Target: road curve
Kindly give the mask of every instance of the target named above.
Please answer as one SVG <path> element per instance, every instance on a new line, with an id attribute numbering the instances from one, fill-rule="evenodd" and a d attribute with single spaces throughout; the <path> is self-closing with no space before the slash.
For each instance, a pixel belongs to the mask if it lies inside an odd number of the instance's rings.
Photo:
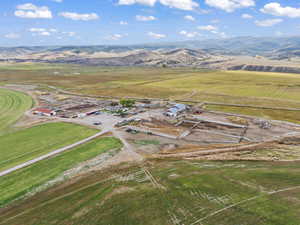
<path id="1" fill-rule="evenodd" d="M 104 130 L 92 136 L 82 140 L 70 145 L 53 151 L 47 154 L 34 159 L 18 165 L 14 167 L 1 172 L 0 173 L 0 177 L 4 176 L 13 172 L 19 169 L 29 166 L 33 164 L 51 157 L 56 155 L 73 148 L 83 144 L 92 140 L 108 132 L 106 131 L 108 130 Z"/>

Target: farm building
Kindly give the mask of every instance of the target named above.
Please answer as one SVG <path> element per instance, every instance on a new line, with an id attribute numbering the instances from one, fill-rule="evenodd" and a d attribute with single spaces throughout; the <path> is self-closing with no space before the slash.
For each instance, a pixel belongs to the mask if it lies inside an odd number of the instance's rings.
<path id="1" fill-rule="evenodd" d="M 55 116 L 56 114 L 56 112 L 50 109 L 44 108 L 36 108 L 33 112 L 33 114 L 45 116 Z"/>
<path id="2" fill-rule="evenodd" d="M 184 104 L 177 104 L 173 106 L 174 107 L 169 108 L 165 114 L 167 116 L 172 117 L 176 117 L 178 114 L 183 112 L 187 110 L 187 106 Z"/>

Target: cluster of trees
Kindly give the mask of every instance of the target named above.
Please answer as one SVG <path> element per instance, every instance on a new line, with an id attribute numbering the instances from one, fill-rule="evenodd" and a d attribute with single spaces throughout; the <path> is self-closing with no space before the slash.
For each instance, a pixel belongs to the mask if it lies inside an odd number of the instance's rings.
<path id="1" fill-rule="evenodd" d="M 124 107 L 128 108 L 132 108 L 135 104 L 135 100 L 129 99 L 121 99 L 120 102 L 120 104 Z"/>

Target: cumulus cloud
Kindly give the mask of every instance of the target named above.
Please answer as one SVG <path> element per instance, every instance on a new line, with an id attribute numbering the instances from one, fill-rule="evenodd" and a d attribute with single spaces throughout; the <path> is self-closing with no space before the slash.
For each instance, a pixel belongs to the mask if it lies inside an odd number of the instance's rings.
<path id="1" fill-rule="evenodd" d="M 159 39 L 166 38 L 166 35 L 164 34 L 160 34 L 152 32 L 148 32 L 148 36 L 149 36 L 155 39 Z"/>
<path id="2" fill-rule="evenodd" d="M 76 35 L 76 32 L 63 32 L 61 33 L 70 37 L 72 37 Z"/>
<path id="3" fill-rule="evenodd" d="M 199 36 L 201 35 L 197 32 L 188 32 L 184 30 L 183 30 L 178 33 L 186 37 L 187 38 L 196 38 L 194 37 Z"/>
<path id="4" fill-rule="evenodd" d="M 220 22 L 220 20 L 216 19 L 211 20 L 210 22 L 215 24 Z"/>
<path id="5" fill-rule="evenodd" d="M 9 33 L 7 34 L 3 37 L 10 39 L 19 39 L 21 36 L 19 34 L 13 33 Z"/>
<path id="6" fill-rule="evenodd" d="M 111 35 L 105 38 L 108 40 L 111 40 L 115 41 L 119 40 L 127 35 L 118 34 L 115 34 Z"/>
<path id="7" fill-rule="evenodd" d="M 153 16 L 149 16 L 137 15 L 136 18 L 136 20 L 141 21 L 152 21 L 157 19 Z"/>
<path id="8" fill-rule="evenodd" d="M 187 15 L 183 18 L 186 20 L 195 21 L 196 20 L 193 16 L 189 15 Z"/>
<path id="9" fill-rule="evenodd" d="M 86 21 L 95 20 L 99 19 L 99 16 L 95 13 L 85 14 L 81 14 L 74 12 L 63 12 L 59 14 L 59 15 L 68 19 L 75 20 L 79 20 Z"/>
<path id="10" fill-rule="evenodd" d="M 199 4 L 193 0 L 119 0 L 119 5 L 128 5 L 137 4 L 141 4 L 149 6 L 153 6 L 158 2 L 161 4 L 171 8 L 175 8 L 183 10 L 193 10 L 199 6 Z"/>
<path id="11" fill-rule="evenodd" d="M 31 3 L 27 3 L 25 4 L 19 5 L 17 6 L 17 10 L 14 12 L 15 16 L 22 18 L 37 19 L 35 18 L 51 19 L 52 17 L 52 13 L 49 9 L 48 7 L 44 6 L 39 7 Z"/>
<path id="12" fill-rule="evenodd" d="M 209 32 L 222 38 L 227 38 L 227 36 L 225 32 L 223 32 L 219 31 L 218 27 L 211 25 L 208 25 L 204 26 L 198 26 L 197 28 L 200 30 L 208 31 Z"/>
<path id="13" fill-rule="evenodd" d="M 256 20 L 255 23 L 257 26 L 266 27 L 270 27 L 280 23 L 284 20 L 280 19 L 268 19 L 266 20 Z"/>
<path id="14" fill-rule="evenodd" d="M 264 13 L 276 16 L 284 16 L 292 18 L 299 18 L 300 16 L 300 8 L 286 7 L 282 7 L 279 3 L 273 2 L 272 3 L 266 4 L 260 11 Z"/>
<path id="15" fill-rule="evenodd" d="M 117 4 L 122 5 L 128 5 L 137 4 L 141 4 L 150 6 L 154 6 L 157 0 L 119 0 L 119 3 Z"/>
<path id="16" fill-rule="evenodd" d="M 197 28 L 200 30 L 210 31 L 214 31 L 218 30 L 218 28 L 212 25 L 207 25 L 205 26 L 198 26 Z"/>
<path id="17" fill-rule="evenodd" d="M 192 0 L 160 0 L 160 3 L 166 6 L 173 8 L 175 8 L 183 10 L 192 10 L 198 7 L 200 5 Z"/>
<path id="18" fill-rule="evenodd" d="M 255 6 L 255 1 L 253 0 L 205 0 L 205 3 L 210 6 L 213 7 L 218 8 L 227 12 L 232 12 L 236 10 L 237 9 L 241 8 L 245 8 L 253 6 Z"/>
<path id="19" fill-rule="evenodd" d="M 128 25 L 128 22 L 124 21 L 120 21 L 120 23 L 118 24 L 123 25 Z"/>
<path id="20" fill-rule="evenodd" d="M 248 14 L 242 14 L 241 18 L 242 17 L 244 19 L 252 19 L 254 17 L 252 15 Z"/>
<path id="21" fill-rule="evenodd" d="M 38 35 L 39 36 L 49 36 L 53 33 L 59 32 L 57 30 L 52 28 L 53 29 L 37 28 L 31 28 L 28 30 L 32 33 L 33 33 L 34 36 Z"/>

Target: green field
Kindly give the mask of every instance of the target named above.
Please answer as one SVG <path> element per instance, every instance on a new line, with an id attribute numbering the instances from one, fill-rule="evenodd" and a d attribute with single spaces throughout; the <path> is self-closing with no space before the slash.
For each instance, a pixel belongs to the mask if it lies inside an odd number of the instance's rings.
<path id="1" fill-rule="evenodd" d="M 67 151 L 55 157 L 45 160 L 41 161 L 30 166 L 16 171 L 0 178 L 0 207 L 21 196 L 31 191 L 36 187 L 40 186 L 46 182 L 51 180 L 58 176 L 63 172 L 74 167 L 79 163 L 84 161 L 95 157 L 109 150 L 113 149 L 117 149 L 121 147 L 121 142 L 117 139 L 109 137 L 105 138 L 99 138 L 92 141 L 88 143 L 75 148 L 69 151 Z"/>
<path id="2" fill-rule="evenodd" d="M 53 65 L 52 69 L 48 64 L 32 64 L 28 65 L 20 64 L 14 64 L 10 65 L 0 66 L 0 83 L 24 83 L 46 85 L 56 86 L 72 92 L 87 94 L 106 96 L 125 97 L 145 97 L 158 98 L 179 99 L 228 103 L 276 107 L 300 108 L 300 77 L 298 74 L 276 73 L 237 71 L 211 71 L 189 68 L 185 68 L 115 67 L 95 67 L 72 65 Z M 245 108 L 219 107 L 210 106 L 210 109 L 241 113 L 265 117 L 266 118 L 284 120 L 295 122 L 300 122 L 300 112 L 265 110 L 256 110 Z M 59 72 L 56 76 L 53 74 Z"/>
<path id="3" fill-rule="evenodd" d="M 79 125 L 67 123 L 50 123 L 37 126 L 19 131 L 4 135 L 0 137 L 0 171 L 13 167 L 22 163 L 46 154 L 62 147 L 67 146 L 90 136 L 98 132 L 96 130 L 84 127 Z"/>
<path id="4" fill-rule="evenodd" d="M 23 115 L 25 111 L 30 109 L 33 105 L 33 101 L 31 97 L 23 93 L 18 92 L 9 90 L 7 89 L 0 88 L 0 135 L 4 132 L 8 130 L 10 126 L 18 120 Z"/>
<path id="5" fill-rule="evenodd" d="M 298 225 L 300 220 L 300 188 L 299 177 L 300 167 L 299 163 L 234 162 L 218 162 L 164 161 L 152 162 L 142 168 L 133 166 L 121 169 L 117 168 L 102 172 L 95 172 L 78 180 L 74 183 L 62 185 L 38 194 L 33 198 L 26 201 L 0 213 L 0 224 L 11 225 L 25 224 L 30 225 L 40 224 L 47 225 L 53 224 L 60 225 L 68 224 L 77 225 L 103 224 L 124 225 L 165 225 L 169 224 L 235 225 L 239 224 L 248 225 Z M 153 177 L 149 180 L 149 174 Z"/>

